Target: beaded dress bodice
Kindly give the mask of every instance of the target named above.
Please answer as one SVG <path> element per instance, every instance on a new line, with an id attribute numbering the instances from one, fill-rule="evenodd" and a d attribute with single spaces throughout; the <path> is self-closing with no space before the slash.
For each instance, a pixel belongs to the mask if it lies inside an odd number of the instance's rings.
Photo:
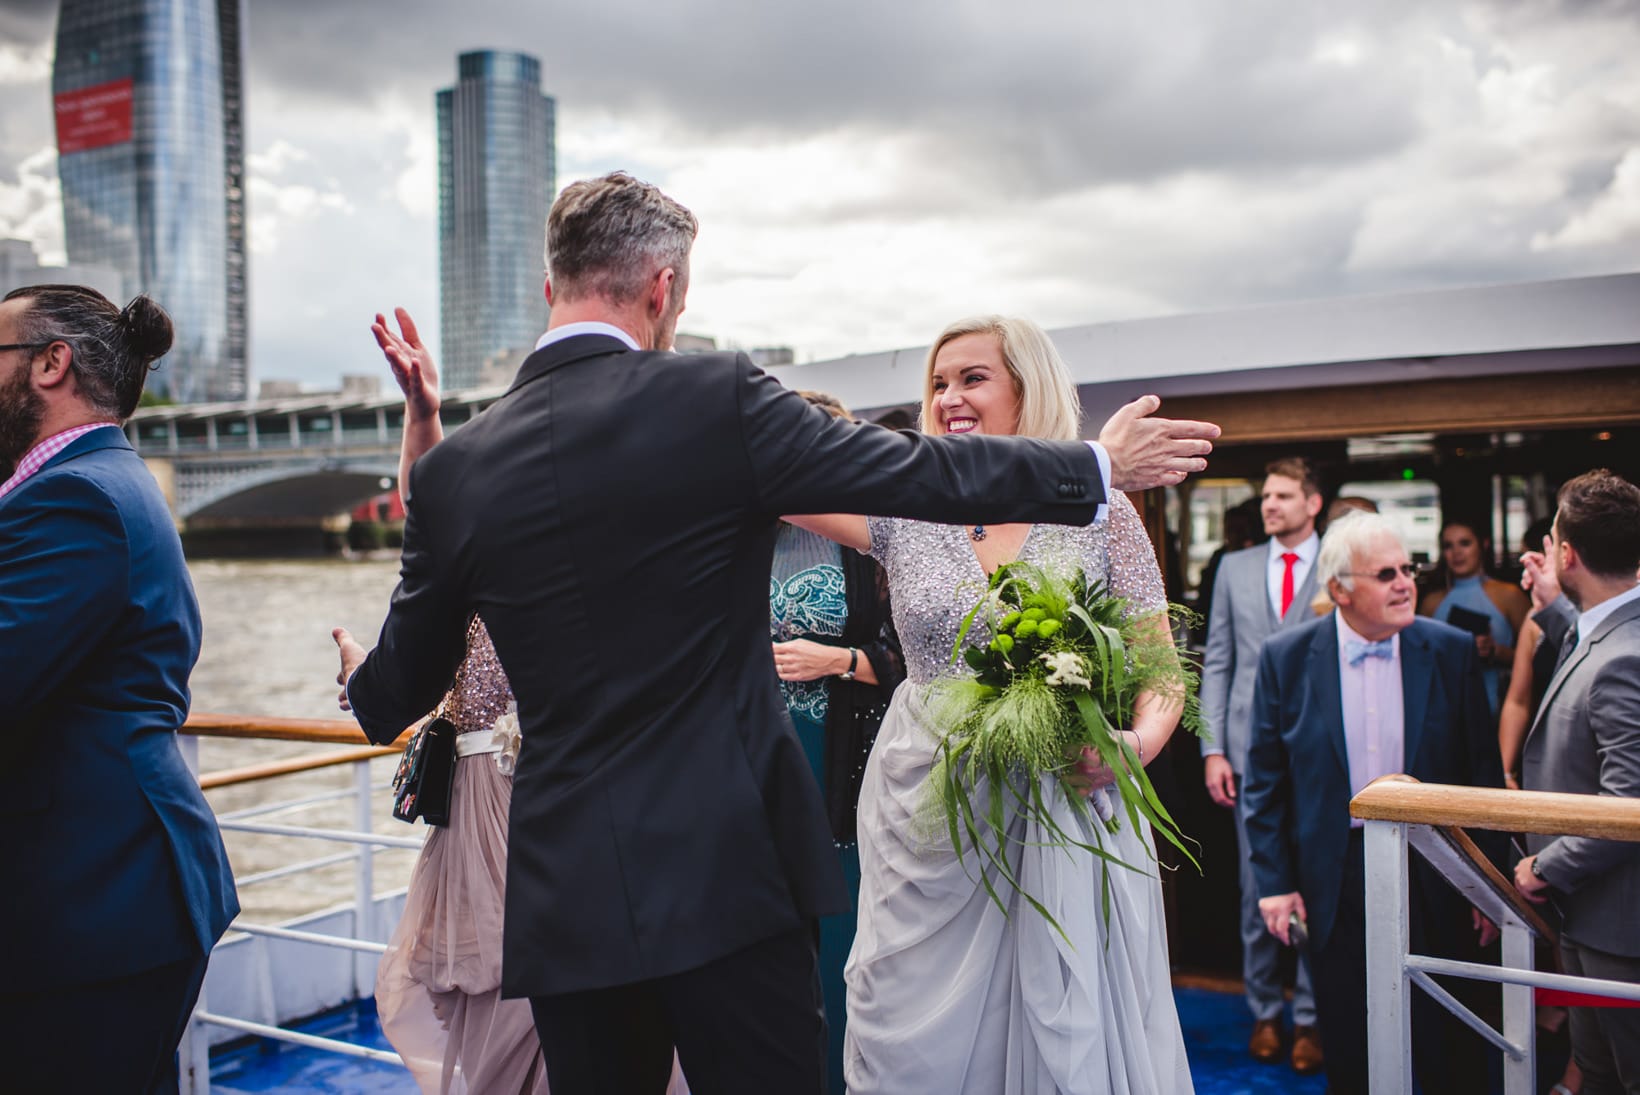
<path id="1" fill-rule="evenodd" d="M 924 685 L 941 676 L 972 673 L 963 663 L 951 664 L 951 657 L 963 617 L 984 594 L 988 580 L 975 555 L 967 526 L 942 525 L 896 518 L 869 517 L 871 552 L 888 574 L 894 619 L 904 653 L 908 681 Z M 1076 527 L 1039 524 L 1031 528 L 1018 558 L 1059 572 L 1081 566 L 1090 581 L 1103 580 L 1110 595 L 1127 598 L 1132 613 L 1143 614 L 1164 609 L 1167 601 L 1152 546 L 1135 509 L 1123 494 L 1113 492 L 1104 524 Z M 989 641 L 989 634 L 977 627 L 970 635 L 970 642 Z"/>
<path id="2" fill-rule="evenodd" d="M 443 713 L 462 733 L 489 730 L 514 700 L 507 677 L 482 619 L 474 615 L 467 632 L 467 653 L 457 670 L 454 680 L 444 702 Z"/>

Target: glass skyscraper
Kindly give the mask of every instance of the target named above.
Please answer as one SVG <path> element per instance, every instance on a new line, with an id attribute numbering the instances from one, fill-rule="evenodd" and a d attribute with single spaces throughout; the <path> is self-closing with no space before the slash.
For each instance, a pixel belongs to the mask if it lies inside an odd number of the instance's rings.
<path id="1" fill-rule="evenodd" d="M 70 262 L 104 263 L 120 271 L 129 292 L 146 292 L 170 312 L 176 327 L 176 343 L 147 387 L 153 392 L 183 402 L 242 399 L 247 393 L 246 281 L 239 31 L 242 0 L 63 0 L 59 14 L 53 82 L 66 242 Z"/>
<path id="2" fill-rule="evenodd" d="M 484 362 L 498 354 L 525 355 L 546 325 L 548 309 L 543 294 L 543 249 L 547 214 L 555 192 L 555 100 L 541 93 L 539 60 L 516 52 L 479 51 L 459 55 L 457 86 L 437 92 L 441 301 L 441 364 L 443 387 L 454 390 L 477 386 Z"/>

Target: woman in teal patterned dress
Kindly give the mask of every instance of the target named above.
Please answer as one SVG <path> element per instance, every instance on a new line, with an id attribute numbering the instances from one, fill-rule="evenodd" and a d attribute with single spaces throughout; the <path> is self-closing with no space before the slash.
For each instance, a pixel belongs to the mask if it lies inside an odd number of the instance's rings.
<path id="1" fill-rule="evenodd" d="M 898 644 L 891 627 L 886 580 L 874 560 L 798 527 L 783 522 L 777 536 L 770 582 L 771 635 L 775 665 L 792 721 L 824 796 L 840 861 L 852 895 L 858 895 L 860 868 L 853 820 L 865 763 L 891 694 L 905 675 Z M 846 996 L 842 970 L 855 938 L 856 912 L 852 911 L 820 920 L 819 968 L 828 1022 L 828 1084 L 834 1095 L 843 1095 L 842 1051 Z M 833 397 L 805 392 L 810 401 L 841 418 L 850 415 Z"/>

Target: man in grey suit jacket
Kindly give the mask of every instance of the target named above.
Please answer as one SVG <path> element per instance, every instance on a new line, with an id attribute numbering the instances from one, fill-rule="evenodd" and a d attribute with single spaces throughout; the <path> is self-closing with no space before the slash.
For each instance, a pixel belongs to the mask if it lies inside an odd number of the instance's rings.
<path id="1" fill-rule="evenodd" d="M 1208 793 L 1218 805 L 1233 810 L 1240 849 L 1241 930 L 1245 992 L 1255 1022 L 1248 1052 L 1268 1064 L 1281 1058 L 1284 997 L 1279 968 L 1281 943 L 1268 933 L 1259 912 L 1238 785 L 1246 771 L 1254 686 L 1261 647 L 1271 634 L 1315 619 L 1311 604 L 1316 594 L 1315 562 L 1320 544 L 1315 522 L 1323 504 L 1318 477 L 1307 459 L 1290 456 L 1268 464 L 1260 506 L 1268 543 L 1225 555 L 1215 578 L 1200 696 L 1208 733 L 1202 745 Z M 1300 1072 L 1316 1072 L 1324 1065 L 1307 962 L 1301 956 L 1294 999 L 1295 1028 L 1291 1061 Z"/>
<path id="2" fill-rule="evenodd" d="M 1577 477 L 1562 487 L 1551 543 L 1553 565 L 1563 591 L 1582 612 L 1562 648 L 1561 659 L 1524 746 L 1523 785 L 1525 789 L 1640 798 L 1640 514 L 1640 489 L 1604 469 Z M 1640 984 L 1640 844 L 1578 837 L 1529 835 L 1527 856 L 1515 866 L 1515 885 L 1529 900 L 1544 901 L 1552 888 L 1562 913 L 1561 958 L 1567 973 Z M 1640 1090 L 1640 1009 L 1571 1008 L 1573 1054 L 1584 1073 L 1583 1095 Z"/>

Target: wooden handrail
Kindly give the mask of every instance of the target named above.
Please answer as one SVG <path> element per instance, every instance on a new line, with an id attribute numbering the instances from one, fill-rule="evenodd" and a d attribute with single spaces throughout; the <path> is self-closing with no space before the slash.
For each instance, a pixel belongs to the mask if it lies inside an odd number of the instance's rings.
<path id="1" fill-rule="evenodd" d="M 351 748 L 321 755 L 312 755 L 210 772 L 200 777 L 199 784 L 202 790 L 210 790 L 370 759 L 381 756 L 396 755 L 402 752 L 402 746 L 370 746 Z"/>
<path id="2" fill-rule="evenodd" d="M 1439 836 L 1452 854 L 1462 859 L 1489 889 L 1494 899 L 1509 907 L 1518 919 L 1540 938 L 1552 943 L 1558 941 L 1558 933 L 1542 916 L 1539 911 L 1518 892 L 1514 885 L 1478 847 L 1463 829 L 1455 827 L 1431 827 L 1430 832 Z M 1442 863 L 1441 847 L 1434 842 L 1414 839 L 1412 843 L 1463 893 L 1466 889 L 1455 875 L 1451 863 Z M 1494 910 L 1482 910 L 1495 917 Z"/>
<path id="3" fill-rule="evenodd" d="M 1395 821 L 1443 827 L 1458 827 L 1552 835 L 1567 835 L 1640 842 L 1640 800 L 1607 796 L 1506 790 L 1422 783 L 1406 775 L 1391 775 L 1376 780 L 1350 800 L 1351 816 L 1371 821 Z"/>
<path id="4" fill-rule="evenodd" d="M 372 744 L 352 719 L 306 719 L 193 712 L 181 728 L 181 733 L 225 738 L 282 740 L 363 746 Z M 397 741 L 404 741 L 402 733 Z"/>

